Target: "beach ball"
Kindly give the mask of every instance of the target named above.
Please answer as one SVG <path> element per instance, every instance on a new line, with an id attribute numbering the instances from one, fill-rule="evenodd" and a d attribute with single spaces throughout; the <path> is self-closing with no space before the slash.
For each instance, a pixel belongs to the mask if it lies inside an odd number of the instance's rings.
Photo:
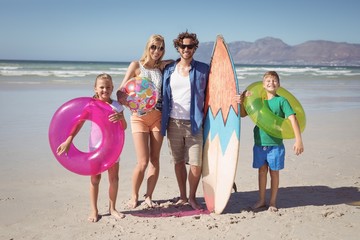
<path id="1" fill-rule="evenodd" d="M 144 77 L 135 77 L 127 81 L 125 85 L 121 90 L 127 94 L 127 98 L 128 106 L 131 111 L 138 112 L 147 112 L 151 110 L 155 107 L 158 97 L 158 92 L 155 85 L 148 78 Z"/>

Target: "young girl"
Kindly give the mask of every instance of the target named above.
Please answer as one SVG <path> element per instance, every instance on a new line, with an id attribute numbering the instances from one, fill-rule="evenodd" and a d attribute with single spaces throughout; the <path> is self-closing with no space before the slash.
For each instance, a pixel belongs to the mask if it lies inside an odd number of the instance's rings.
<path id="1" fill-rule="evenodd" d="M 96 78 L 94 89 L 95 93 L 94 97 L 102 101 L 110 104 L 114 110 L 113 114 L 109 115 L 109 121 L 116 122 L 120 121 L 124 129 L 126 129 L 127 125 L 123 115 L 123 107 L 116 101 L 114 101 L 110 98 L 114 88 L 111 76 L 107 74 L 99 74 Z M 119 158 L 116 163 L 112 167 L 108 169 L 109 187 L 109 213 L 116 218 L 120 219 L 124 217 L 124 215 L 116 210 L 116 201 L 118 189 Z M 97 203 L 101 174 L 91 176 L 90 191 L 91 209 L 91 213 L 88 219 L 91 222 L 97 222 L 99 218 Z M 80 123 L 75 130 L 57 149 L 57 154 L 60 155 L 65 152 L 66 154 L 68 151 L 71 143 L 76 135 L 80 130 L 84 122 Z M 98 136 L 99 127 L 91 127 L 91 136 L 97 136 Z M 94 142 L 92 137 L 91 137 L 90 146 L 89 145 L 90 150 L 96 146 L 98 142 L 101 138 Z"/>

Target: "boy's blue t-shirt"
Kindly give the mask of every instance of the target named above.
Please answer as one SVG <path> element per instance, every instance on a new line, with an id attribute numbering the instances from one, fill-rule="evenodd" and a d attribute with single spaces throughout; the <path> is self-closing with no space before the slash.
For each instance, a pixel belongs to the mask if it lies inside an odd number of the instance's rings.
<path id="1" fill-rule="evenodd" d="M 267 104 L 270 110 L 276 115 L 283 118 L 287 118 L 291 115 L 295 114 L 295 113 L 286 98 L 282 97 L 283 96 L 276 95 L 276 96 L 269 100 L 265 100 L 263 104 Z M 268 134 L 257 126 L 255 126 L 253 131 L 254 133 L 254 137 L 255 145 L 262 146 L 278 146 L 283 144 L 283 139 L 274 137 Z"/>

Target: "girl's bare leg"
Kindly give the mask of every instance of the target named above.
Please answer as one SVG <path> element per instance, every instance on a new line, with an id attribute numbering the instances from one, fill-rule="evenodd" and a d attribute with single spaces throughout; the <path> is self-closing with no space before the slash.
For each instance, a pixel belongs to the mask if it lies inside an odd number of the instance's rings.
<path id="1" fill-rule="evenodd" d="M 116 218 L 120 219 L 125 217 L 125 215 L 121 213 L 116 210 L 116 203 L 118 190 L 119 174 L 119 163 L 116 163 L 115 165 L 111 167 L 108 171 L 109 185 L 109 213 Z"/>
<path id="2" fill-rule="evenodd" d="M 100 174 L 98 175 L 91 176 L 90 189 L 90 195 L 91 209 L 91 213 L 88 219 L 91 222 L 97 222 L 99 219 L 97 204 L 99 188 L 99 184 L 101 179 L 101 175 Z"/>

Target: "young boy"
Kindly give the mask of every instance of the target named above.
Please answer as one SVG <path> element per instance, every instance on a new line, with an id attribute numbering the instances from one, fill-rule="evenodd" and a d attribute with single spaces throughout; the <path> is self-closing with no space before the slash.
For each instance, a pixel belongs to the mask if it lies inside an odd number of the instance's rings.
<path id="1" fill-rule="evenodd" d="M 253 205 L 252 209 L 255 210 L 266 207 L 266 201 L 265 196 L 266 192 L 267 176 L 268 171 L 270 172 L 271 182 L 271 196 L 268 210 L 275 213 L 278 209 L 276 203 L 277 195 L 279 184 L 279 170 L 284 169 L 285 151 L 283 143 L 283 139 L 271 136 L 257 126 L 254 126 L 254 133 L 253 162 L 253 168 L 258 168 L 259 194 L 259 200 Z M 295 113 L 286 99 L 280 96 L 276 93 L 280 86 L 280 80 L 278 74 L 274 71 L 269 71 L 264 74 L 263 79 L 263 87 L 266 92 L 268 106 L 273 113 L 281 117 L 289 119 L 291 123 L 295 136 L 295 143 L 293 147 L 294 153 L 297 155 L 301 154 L 304 150 L 300 129 Z M 252 93 L 244 91 L 241 95 L 236 95 L 236 101 L 241 104 L 241 117 L 247 116 L 243 103 L 244 98 Z"/>

